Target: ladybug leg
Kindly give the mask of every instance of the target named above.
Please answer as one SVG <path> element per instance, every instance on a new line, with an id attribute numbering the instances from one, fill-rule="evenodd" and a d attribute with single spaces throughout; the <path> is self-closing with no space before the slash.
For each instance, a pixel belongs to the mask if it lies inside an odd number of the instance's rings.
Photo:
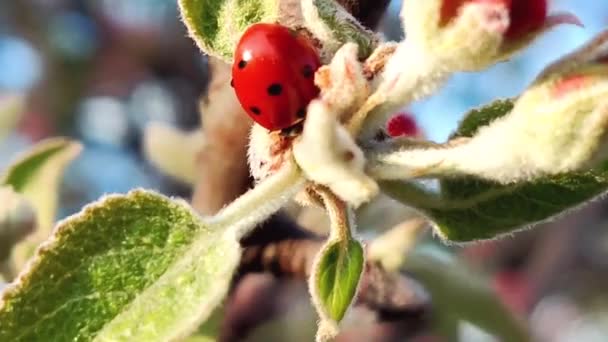
<path id="1" fill-rule="evenodd" d="M 293 137 L 298 135 L 302 133 L 303 129 L 303 121 L 301 121 L 287 128 L 285 128 L 280 131 L 280 135 L 286 137 Z"/>

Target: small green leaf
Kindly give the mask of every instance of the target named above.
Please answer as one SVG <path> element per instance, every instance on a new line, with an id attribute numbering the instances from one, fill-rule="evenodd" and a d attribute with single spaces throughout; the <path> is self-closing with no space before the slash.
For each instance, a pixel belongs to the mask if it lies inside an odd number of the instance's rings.
<path id="1" fill-rule="evenodd" d="M 428 253 L 413 253 L 408 256 L 405 266 L 405 270 L 416 278 L 430 294 L 433 305 L 433 319 L 437 329 L 447 333 L 448 328 L 462 320 L 468 321 L 489 333 L 494 335 L 502 341 L 518 341 L 522 342 L 531 340 L 529 334 L 524 327 L 503 304 L 484 280 L 478 277 L 463 266 L 454 262 L 447 263 Z"/>
<path id="2" fill-rule="evenodd" d="M 331 56 L 343 45 L 348 42 L 356 43 L 359 47 L 359 58 L 367 58 L 373 51 L 378 43 L 378 39 L 375 34 L 364 27 L 350 14 L 334 0 L 303 0 L 301 3 L 304 20 L 305 25 L 322 43 L 325 54 Z"/>
<path id="3" fill-rule="evenodd" d="M 17 270 L 29 258 L 36 247 L 49 236 L 55 221 L 59 188 L 65 168 L 80 152 L 83 147 L 78 143 L 70 140 L 59 138 L 53 138 L 39 143 L 14 162 L 10 166 L 0 178 L 0 185 L 9 186 L 16 192 L 22 194 L 24 198 L 28 200 L 35 209 L 37 216 L 37 227 L 36 231 L 16 247 L 14 253 L 14 259 Z"/>
<path id="4" fill-rule="evenodd" d="M 364 251 L 361 243 L 353 239 L 345 241 L 329 241 L 325 247 L 319 252 L 314 268 L 314 275 L 312 279 L 313 293 L 313 298 L 320 314 L 323 319 L 330 319 L 336 322 L 340 322 L 354 299 L 362 272 L 364 267 Z"/>
<path id="5" fill-rule="evenodd" d="M 489 125 L 492 121 L 509 113 L 514 108 L 514 100 L 506 99 L 504 100 L 498 100 L 480 108 L 472 110 L 467 114 L 461 122 L 456 132 L 452 136 L 452 138 L 465 137 L 471 137 L 482 127 Z"/>
<path id="6" fill-rule="evenodd" d="M 212 56 L 218 57 L 228 62 L 232 61 L 234 50 L 240 37 L 247 27 L 258 22 L 275 22 L 279 16 L 279 0 L 178 0 L 181 15 L 191 37 L 197 44 L 202 51 Z"/>
<path id="7" fill-rule="evenodd" d="M 27 270 L 3 293 L 0 302 L 0 341 L 167 341 L 186 336 L 197 328 L 221 302 L 228 290 L 231 279 L 240 259 L 240 248 L 234 233 L 223 227 L 210 226 L 203 223 L 185 202 L 172 200 L 154 193 L 138 190 L 125 195 L 110 196 L 85 208 L 82 212 L 60 223 L 49 241 L 39 249 Z"/>
<path id="8" fill-rule="evenodd" d="M 530 181 L 504 185 L 471 177 L 446 178 L 441 180 L 441 190 L 438 194 L 426 191 L 409 182 L 399 181 L 383 181 L 380 185 L 385 192 L 397 200 L 415 207 L 429 217 L 436 225 L 439 234 L 447 241 L 464 242 L 493 238 L 535 225 L 583 204 L 606 192 L 608 188 L 608 163 L 600 167 L 583 172 L 571 172 Z M 452 138 L 469 137 L 475 134 L 478 129 L 488 124 L 495 119 L 507 114 L 512 108 L 512 101 L 504 100 L 474 111 L 468 114 Z"/>
<path id="9" fill-rule="evenodd" d="M 22 113 L 24 105 L 24 101 L 23 97 L 19 96 L 8 96 L 0 98 L 0 142 L 13 130 L 19 119 Z"/>

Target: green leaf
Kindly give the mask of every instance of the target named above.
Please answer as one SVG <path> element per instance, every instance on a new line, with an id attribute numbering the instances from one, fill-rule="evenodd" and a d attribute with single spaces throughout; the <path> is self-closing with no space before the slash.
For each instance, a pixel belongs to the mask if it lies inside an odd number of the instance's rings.
<path id="1" fill-rule="evenodd" d="M 205 322 L 203 325 L 198 328 L 196 333 L 187 338 L 182 341 L 184 342 L 212 342 L 217 341 L 220 334 L 222 322 L 225 314 L 224 306 L 220 305 L 216 309 Z"/>
<path id="2" fill-rule="evenodd" d="M 426 215 L 434 222 L 441 237 L 449 241 L 464 242 L 493 238 L 535 225 L 581 205 L 605 193 L 608 188 L 608 163 L 601 167 L 583 172 L 572 172 L 525 182 L 503 185 L 473 177 L 446 178 L 441 180 L 441 191 L 437 193 L 423 190 L 412 183 L 400 181 L 383 181 L 380 185 L 385 192 L 394 198 L 416 208 Z M 504 100 L 471 112 L 463 121 L 453 138 L 473 136 L 478 129 L 495 119 L 507 114 L 512 108 L 512 101 Z"/>
<path id="3" fill-rule="evenodd" d="M 24 101 L 23 97 L 19 96 L 8 96 L 0 98 L 0 142 L 14 129 L 22 113 L 24 105 Z"/>
<path id="4" fill-rule="evenodd" d="M 489 125 L 492 121 L 509 113 L 514 108 L 514 100 L 504 99 L 506 100 L 498 100 L 480 108 L 473 110 L 466 114 L 463 120 L 461 121 L 457 130 L 452 136 L 452 138 L 465 137 L 471 137 L 482 127 Z"/>
<path id="5" fill-rule="evenodd" d="M 0 297 L 0 341 L 166 341 L 185 337 L 210 315 L 227 293 L 231 279 L 240 259 L 240 248 L 234 233 L 225 227 L 210 226 L 202 221 L 185 202 L 171 200 L 155 193 L 138 190 L 125 195 L 109 196 L 87 207 L 80 213 L 61 222 L 48 242 L 40 248 L 28 268 Z"/>
<path id="6" fill-rule="evenodd" d="M 364 27 L 350 14 L 334 0 L 303 0 L 301 3 L 305 26 L 322 42 L 324 52 L 330 56 L 338 50 L 343 45 L 348 42 L 356 43 L 359 47 L 359 57 L 363 59 L 369 56 L 373 51 L 378 43 L 378 39 L 375 34 Z"/>
<path id="7" fill-rule="evenodd" d="M 364 251 L 361 243 L 353 239 L 343 241 L 329 241 L 327 245 L 320 251 L 314 267 L 314 277 L 312 278 L 313 292 L 313 298 L 318 309 L 324 319 L 328 318 L 336 322 L 340 322 L 353 301 L 364 266 Z"/>
<path id="8" fill-rule="evenodd" d="M 518 341 L 522 342 L 531 340 L 529 333 L 525 328 L 511 313 L 503 304 L 486 282 L 461 265 L 455 262 L 447 263 L 432 255 L 420 252 L 409 254 L 405 266 L 405 270 L 416 278 L 430 294 L 433 305 L 433 319 L 437 329 L 449 334 L 455 324 L 462 320 L 467 321 L 496 336 L 502 341 Z"/>
<path id="9" fill-rule="evenodd" d="M 187 27 L 191 38 L 195 41 L 202 51 L 212 56 L 218 57 L 228 62 L 232 61 L 234 50 L 240 37 L 247 27 L 258 22 L 275 22 L 279 16 L 279 0 L 178 0 L 182 18 Z"/>
<path id="10" fill-rule="evenodd" d="M 0 178 L 0 185 L 9 186 L 16 192 L 22 194 L 24 198 L 28 200 L 35 209 L 37 216 L 37 230 L 14 249 L 14 260 L 18 269 L 29 258 L 36 247 L 49 236 L 55 221 L 59 188 L 65 168 L 80 152 L 83 147 L 78 143 L 70 140 L 59 138 L 54 138 L 40 142 L 13 163 Z"/>

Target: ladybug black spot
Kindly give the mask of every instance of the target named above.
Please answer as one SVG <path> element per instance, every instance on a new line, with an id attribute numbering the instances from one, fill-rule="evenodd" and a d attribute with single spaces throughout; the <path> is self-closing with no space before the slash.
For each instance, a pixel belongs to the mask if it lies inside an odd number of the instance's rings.
<path id="1" fill-rule="evenodd" d="M 256 115 L 260 115 L 261 114 L 261 110 L 257 107 L 253 106 L 254 107 L 250 107 L 250 111 Z"/>
<path id="2" fill-rule="evenodd" d="M 233 78 L 230 82 L 230 86 L 234 88 L 234 81 Z"/>
<path id="3" fill-rule="evenodd" d="M 240 69 L 244 69 L 247 65 L 247 61 L 243 60 L 241 60 L 238 64 L 238 68 Z"/>
<path id="4" fill-rule="evenodd" d="M 296 114 L 298 118 L 304 118 L 306 114 L 306 112 L 305 108 L 300 108 Z"/>
<path id="5" fill-rule="evenodd" d="M 268 94 L 271 96 L 277 96 L 281 95 L 283 89 L 281 85 L 277 83 L 272 83 L 267 89 Z"/>
<path id="6" fill-rule="evenodd" d="M 311 65 L 305 65 L 302 70 L 302 75 L 306 78 L 311 78 L 314 74 L 314 73 L 313 69 Z"/>

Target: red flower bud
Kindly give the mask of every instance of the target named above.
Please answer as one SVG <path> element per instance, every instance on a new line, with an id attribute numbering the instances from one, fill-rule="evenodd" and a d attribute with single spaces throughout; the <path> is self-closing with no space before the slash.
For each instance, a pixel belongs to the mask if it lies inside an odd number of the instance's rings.
<path id="1" fill-rule="evenodd" d="M 388 122 L 386 127 L 388 135 L 394 138 L 395 137 L 408 136 L 412 137 L 419 134 L 419 129 L 417 124 L 414 118 L 410 114 L 406 113 L 399 113 L 392 117 Z"/>
<path id="2" fill-rule="evenodd" d="M 527 35 L 540 31 L 543 27 L 552 26 L 565 23 L 581 25 L 577 18 L 569 14 L 565 15 L 548 16 L 548 0 L 443 0 L 440 17 L 440 25 L 445 26 L 453 19 L 458 16 L 461 9 L 465 4 L 473 3 L 482 4 L 492 4 L 504 7 L 508 11 L 509 17 L 509 26 L 505 34 L 505 38 L 509 41 L 519 39 Z"/>
<path id="3" fill-rule="evenodd" d="M 506 34 L 507 39 L 516 39 L 528 34 L 539 30 L 544 26 L 548 16 L 548 7 L 547 0 L 512 0 L 510 6 L 510 23 L 509 28 Z"/>

